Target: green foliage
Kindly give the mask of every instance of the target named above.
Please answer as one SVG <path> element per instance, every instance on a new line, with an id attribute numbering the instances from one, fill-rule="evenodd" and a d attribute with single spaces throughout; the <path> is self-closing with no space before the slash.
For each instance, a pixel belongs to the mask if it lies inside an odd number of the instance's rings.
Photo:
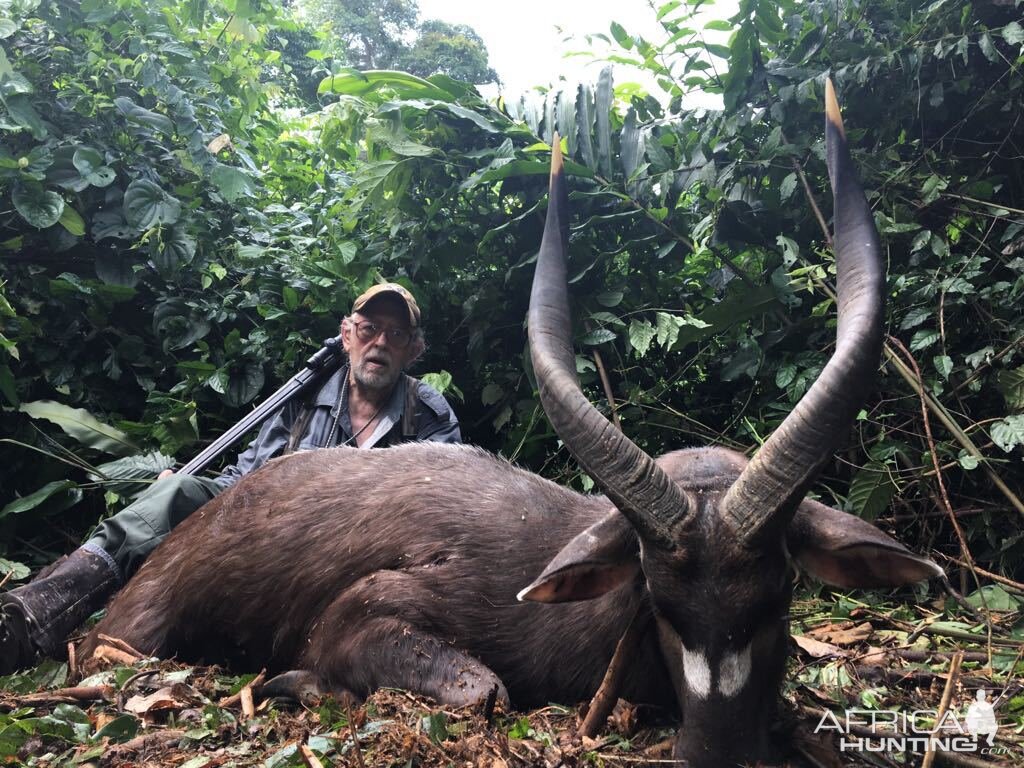
<path id="1" fill-rule="evenodd" d="M 803 186 L 826 217 L 830 196 L 823 156 L 821 95 L 825 76 L 834 77 L 843 102 L 850 140 L 889 258 L 889 329 L 917 358 L 925 386 L 982 448 L 980 461 L 932 419 L 935 447 L 954 504 L 981 507 L 962 522 L 979 561 L 1013 567 L 1024 553 L 1011 504 L 994 490 L 982 465 L 1021 488 L 1021 301 L 1024 296 L 1024 189 L 1008 158 L 1021 105 L 1020 29 L 1010 7 L 886 0 L 853 6 L 745 0 L 729 21 L 704 23 L 687 3 L 667 2 L 656 11 L 664 36 L 655 42 L 630 33 L 627 14 L 604 36 L 620 59 L 653 72 L 665 99 L 616 84 L 607 68 L 592 85 L 561 82 L 549 90 L 488 105 L 470 86 L 447 75 L 337 68 L 327 44 L 267 7 L 127 0 L 120 4 L 50 5 L 12 12 L 0 74 L 3 111 L 0 186 L 9 199 L 0 234 L 0 396 L 13 407 L 51 400 L 92 414 L 140 448 L 135 455 L 188 455 L 296 368 L 361 291 L 379 277 L 400 280 L 415 292 L 424 311 L 429 348 L 421 369 L 455 398 L 466 437 L 586 488 L 590 482 L 560 454 L 537 405 L 522 326 L 545 207 L 549 144 L 559 131 L 571 180 L 570 275 L 580 380 L 594 403 L 609 409 L 594 356 L 599 352 L 624 430 L 650 453 L 710 442 L 749 452 L 784 419 L 826 363 L 835 337 L 835 307 L 825 288 L 835 274 L 828 243 Z M 885 520 L 894 501 L 912 513 L 930 510 L 933 469 L 916 393 L 887 367 L 820 494 L 864 516 Z M 86 493 L 93 508 L 58 520 L 76 533 L 137 488 L 137 473 L 100 470 L 113 457 L 92 445 L 75 480 L 79 490 L 101 481 L 107 497 Z M 3 504 L 18 503 L 67 475 L 65 467 L 3 444 L 11 477 Z M 7 435 L 64 457 L 33 429 L 41 423 L 12 408 L 1 415 Z M 945 546 L 950 540 L 941 518 L 923 517 L 908 534 Z M 349 44 L 377 66 L 391 66 L 365 32 L 354 24 Z M 0 523 L 19 532 L 44 517 L 53 497 Z M 321 109 L 286 118 L 274 103 L 310 103 L 316 68 Z M 412 24 L 416 6 L 398 2 L 378 24 Z M 721 96 L 723 110 L 688 109 L 694 90 Z"/>
<path id="2" fill-rule="evenodd" d="M 332 36 L 336 37 L 341 47 L 345 61 L 355 67 L 362 69 L 392 68 L 405 51 L 404 38 L 415 30 L 419 14 L 417 0 L 311 0 L 304 4 L 306 12 L 318 23 L 328 23 L 331 28 Z"/>
<path id="3" fill-rule="evenodd" d="M 403 70 L 422 77 L 440 74 L 468 83 L 497 83 L 497 75 L 488 64 L 488 54 L 484 42 L 471 27 L 461 24 L 452 24 L 439 20 L 419 21 L 419 8 L 415 0 L 304 0 L 302 7 L 309 18 L 331 30 L 327 33 L 342 60 L 351 67 L 361 70 Z"/>
<path id="4" fill-rule="evenodd" d="M 398 64 L 400 68 L 417 75 L 426 76 L 440 73 L 460 81 L 470 83 L 489 83 L 498 81 L 498 77 L 494 70 L 488 66 L 488 56 L 485 44 L 472 28 L 465 25 L 455 25 L 437 20 L 429 20 L 420 25 L 417 38 L 411 48 L 399 57 Z"/>

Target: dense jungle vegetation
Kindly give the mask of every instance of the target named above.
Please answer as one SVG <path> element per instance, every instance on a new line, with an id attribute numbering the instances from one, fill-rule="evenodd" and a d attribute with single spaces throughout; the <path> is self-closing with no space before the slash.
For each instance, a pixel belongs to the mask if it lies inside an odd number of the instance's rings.
<path id="1" fill-rule="evenodd" d="M 690 445 L 717 444 L 752 453 L 816 378 L 834 344 L 833 265 L 827 224 L 832 206 L 823 157 L 822 99 L 825 77 L 833 78 L 889 263 L 888 343 L 877 383 L 849 437 L 816 489 L 820 498 L 878 523 L 917 551 L 934 553 L 960 590 L 996 611 L 1020 608 L 1013 585 L 1024 577 L 1024 33 L 1019 4 L 1008 0 L 741 1 L 730 19 L 696 23 L 689 2 L 623 3 L 620 21 L 589 39 L 613 50 L 608 60 L 648 71 L 658 84 L 650 94 L 604 70 L 595 82 L 539 83 L 532 93 L 486 102 L 471 83 L 493 78 L 480 40 L 467 28 L 417 20 L 408 2 L 389 2 L 396 28 L 420 31 L 402 47 L 364 31 L 368 3 L 349 2 L 335 33 L 322 25 L 341 11 L 306 14 L 268 0 L 0 0 L 0 573 L 14 583 L 80 541 L 101 517 L 120 508 L 161 469 L 186 460 L 290 376 L 336 327 L 355 296 L 380 279 L 397 280 L 412 289 L 424 310 L 428 351 L 416 369 L 452 400 L 467 439 L 585 491 L 593 486 L 560 447 L 540 408 L 525 347 L 524 316 L 546 203 L 547 164 L 554 130 L 563 137 L 572 187 L 571 274 L 578 372 L 590 396 L 652 455 Z M 663 35 L 647 40 L 631 32 L 631 19 L 655 14 Z M 695 91 L 721 96 L 722 109 L 692 109 Z M 984 570 L 1011 581 L 993 587 Z"/>
<path id="2" fill-rule="evenodd" d="M 588 489 L 558 446 L 537 404 L 525 353 L 523 319 L 544 210 L 548 144 L 556 128 L 566 139 L 573 185 L 572 280 L 581 377 L 591 394 L 650 453 L 712 442 L 751 452 L 800 396 L 828 357 L 834 333 L 821 118 L 822 80 L 834 77 L 889 260 L 889 343 L 876 390 L 820 490 L 824 499 L 901 529 L 904 540 L 1011 575 L 1020 575 L 1024 433 L 1024 239 L 1020 56 L 1024 33 L 1013 3 L 885 0 L 842 4 L 743 1 L 735 17 L 694 29 L 686 3 L 627 9 L 603 40 L 616 47 L 612 59 L 653 72 L 660 90 L 647 94 L 604 71 L 596 83 L 558 82 L 516 99 L 483 102 L 473 87 L 441 73 L 425 78 L 391 70 L 358 71 L 345 65 L 371 37 L 334 38 L 275 4 L 253 0 L 137 0 L 66 2 L 11 0 L 2 4 L 0 67 L 0 218 L 2 462 L 1 567 L 16 579 L 81 537 L 101 515 L 122 505 L 154 471 L 189 457 L 295 370 L 335 327 L 355 295 L 380 277 L 406 282 L 424 306 L 430 348 L 419 368 L 454 401 L 467 439 Z M 659 43 L 629 34 L 630 14 L 656 13 L 665 36 Z M 686 97 L 697 90 L 722 95 L 722 110 L 693 111 Z M 415 24 L 406 3 L 390 3 L 399 24 Z M 710 30 L 730 30 L 727 45 L 706 42 Z M 411 58 L 408 48 L 389 52 L 393 63 Z"/>

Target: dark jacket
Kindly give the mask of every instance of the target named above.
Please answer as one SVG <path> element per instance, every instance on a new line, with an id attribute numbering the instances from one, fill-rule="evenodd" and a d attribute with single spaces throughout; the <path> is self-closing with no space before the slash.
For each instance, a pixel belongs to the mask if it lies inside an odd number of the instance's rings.
<path id="1" fill-rule="evenodd" d="M 263 425 L 257 437 L 239 457 L 236 464 L 226 468 L 215 481 L 224 490 L 272 458 L 294 450 L 306 450 L 354 443 L 348 407 L 348 366 L 344 366 L 326 381 L 312 400 L 291 401 L 277 414 Z M 404 442 L 425 440 L 449 443 L 462 443 L 457 419 L 444 397 L 430 386 L 411 377 L 402 375 L 381 413 L 376 428 L 361 448 L 385 447 Z"/>

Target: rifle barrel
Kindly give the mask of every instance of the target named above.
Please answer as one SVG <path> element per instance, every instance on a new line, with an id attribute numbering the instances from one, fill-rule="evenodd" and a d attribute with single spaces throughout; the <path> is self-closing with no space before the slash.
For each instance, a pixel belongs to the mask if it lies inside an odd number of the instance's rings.
<path id="1" fill-rule="evenodd" d="M 290 379 L 285 384 L 208 446 L 178 471 L 182 474 L 195 475 L 201 472 L 216 460 L 221 454 L 245 435 L 273 415 L 292 399 L 335 372 L 340 366 L 343 356 L 340 337 L 326 339 L 323 347 L 308 359 L 303 369 Z"/>

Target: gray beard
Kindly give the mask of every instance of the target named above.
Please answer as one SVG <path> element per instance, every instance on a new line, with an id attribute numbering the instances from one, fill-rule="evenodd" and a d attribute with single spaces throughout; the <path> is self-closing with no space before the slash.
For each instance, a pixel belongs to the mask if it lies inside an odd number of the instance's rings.
<path id="1" fill-rule="evenodd" d="M 352 368 L 352 376 L 360 387 L 367 390 L 380 392 L 384 393 L 392 390 L 402 372 L 399 368 L 390 369 L 386 371 L 367 371 L 361 366 L 357 366 Z"/>

